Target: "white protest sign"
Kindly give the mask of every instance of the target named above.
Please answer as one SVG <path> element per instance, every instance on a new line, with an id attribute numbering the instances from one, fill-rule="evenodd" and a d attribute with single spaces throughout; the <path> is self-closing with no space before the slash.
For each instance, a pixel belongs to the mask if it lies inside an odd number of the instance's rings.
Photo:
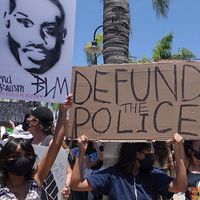
<path id="1" fill-rule="evenodd" d="M 0 66 L 1 70 L 0 75 L 0 98 L 15 99 L 37 101 L 59 102 L 63 102 L 69 91 L 71 78 L 71 70 L 72 64 L 75 21 L 75 16 L 76 0 L 14 0 L 10 1 L 6 0 L 0 0 Z"/>

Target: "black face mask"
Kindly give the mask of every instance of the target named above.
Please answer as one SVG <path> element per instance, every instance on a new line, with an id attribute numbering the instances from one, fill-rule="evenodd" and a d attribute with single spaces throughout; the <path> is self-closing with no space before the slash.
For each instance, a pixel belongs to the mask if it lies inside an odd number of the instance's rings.
<path id="1" fill-rule="evenodd" d="M 22 124 L 22 128 L 24 131 L 28 131 L 28 128 L 30 128 L 29 122 L 27 122 L 27 118 L 31 116 L 28 114 L 26 114 L 24 118 L 24 120 Z"/>
<path id="2" fill-rule="evenodd" d="M 149 170 L 153 168 L 153 163 L 154 165 L 155 158 L 153 153 L 147 153 L 149 154 L 145 154 L 145 158 L 143 160 L 139 160 L 140 164 L 140 168 L 144 170 Z"/>
<path id="3" fill-rule="evenodd" d="M 200 160 L 200 150 L 194 150 L 194 157 L 199 160 Z"/>
<path id="4" fill-rule="evenodd" d="M 24 131 L 28 131 L 29 125 L 29 123 L 25 121 L 22 123 L 22 128 Z"/>
<path id="5" fill-rule="evenodd" d="M 18 157 L 17 159 L 13 160 L 8 160 L 7 163 L 7 168 L 8 172 L 9 172 L 17 176 L 24 176 L 28 174 L 32 169 L 34 164 L 34 159 L 29 159 L 23 156 Z"/>

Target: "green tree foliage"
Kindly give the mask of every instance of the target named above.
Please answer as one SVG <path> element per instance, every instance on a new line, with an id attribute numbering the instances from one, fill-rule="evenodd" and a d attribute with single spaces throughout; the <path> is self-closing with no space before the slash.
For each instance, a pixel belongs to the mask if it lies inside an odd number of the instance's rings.
<path id="1" fill-rule="evenodd" d="M 91 53 L 90 50 L 91 46 L 92 48 L 92 44 L 93 43 L 89 42 L 85 45 L 84 49 L 87 61 L 87 62 L 89 65 L 93 64 L 97 64 L 97 59 L 101 54 L 102 56 L 102 49 L 101 52 L 97 53 Z M 98 46 L 101 50 L 103 47 L 103 34 L 102 32 L 98 34 L 96 34 L 95 39 L 95 40 L 97 44 L 97 48 Z"/>
<path id="2" fill-rule="evenodd" d="M 190 60 L 196 58 L 196 55 L 192 54 L 194 53 L 192 52 L 188 49 L 186 48 L 182 48 L 178 50 L 178 53 L 176 53 L 173 55 L 173 59 L 184 60 Z"/>
<path id="3" fill-rule="evenodd" d="M 173 37 L 173 33 L 169 33 L 169 34 L 163 37 L 157 44 L 154 48 L 153 51 L 153 60 L 155 61 L 171 59 L 184 60 L 190 60 L 195 58 L 196 57 L 190 50 L 186 48 L 182 48 L 178 50 L 178 53 L 176 53 L 172 54 L 172 49 Z"/>
<path id="4" fill-rule="evenodd" d="M 173 33 L 169 33 L 169 34 L 162 38 L 157 44 L 153 50 L 153 60 L 156 61 L 163 59 L 167 59 L 171 58 L 171 53 L 173 38 Z"/>
<path id="5" fill-rule="evenodd" d="M 103 43 L 103 32 L 102 32 L 98 34 L 97 34 L 95 38 L 96 42 L 97 42 L 97 46 L 101 47 L 102 49 Z"/>
<path id="6" fill-rule="evenodd" d="M 167 17 L 168 12 L 170 3 L 170 0 L 152 0 L 152 4 L 153 8 L 156 12 L 156 15 L 159 16 Z"/>
<path id="7" fill-rule="evenodd" d="M 129 57 L 129 63 L 133 63 L 140 64 L 138 63 L 143 64 L 145 64 L 152 63 L 152 59 L 144 57 L 140 58 L 134 59 L 130 56 Z"/>

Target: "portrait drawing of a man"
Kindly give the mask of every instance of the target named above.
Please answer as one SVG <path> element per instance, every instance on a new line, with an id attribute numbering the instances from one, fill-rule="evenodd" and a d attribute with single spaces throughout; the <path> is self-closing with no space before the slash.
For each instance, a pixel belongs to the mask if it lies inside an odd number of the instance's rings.
<path id="1" fill-rule="evenodd" d="M 64 39 L 67 33 L 64 22 L 65 22 L 65 13 L 62 4 L 57 0 L 9 0 L 9 7 L 4 15 L 7 32 L 8 45 L 11 53 L 14 57 L 17 62 L 21 67 L 27 71 L 32 74 L 43 74 L 55 66 L 55 64 L 59 61 L 61 53 L 62 46 L 64 42 Z M 42 9 L 37 9 L 37 6 L 42 3 Z M 23 33 L 23 37 L 21 36 Z"/>

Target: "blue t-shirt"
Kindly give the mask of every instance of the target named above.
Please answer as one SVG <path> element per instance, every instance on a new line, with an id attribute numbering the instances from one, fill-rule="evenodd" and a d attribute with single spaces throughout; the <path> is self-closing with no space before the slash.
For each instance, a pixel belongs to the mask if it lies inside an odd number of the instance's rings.
<path id="1" fill-rule="evenodd" d="M 87 179 L 92 188 L 95 193 L 100 194 L 108 195 L 110 200 L 158 200 L 158 194 L 166 197 L 169 196 L 168 187 L 169 189 L 169 183 L 174 179 L 168 176 L 157 168 L 153 168 L 152 170 L 148 171 L 142 171 L 135 177 L 129 174 L 125 174 L 121 172 L 117 166 L 114 166 L 101 171 L 94 175 L 87 177 Z"/>

